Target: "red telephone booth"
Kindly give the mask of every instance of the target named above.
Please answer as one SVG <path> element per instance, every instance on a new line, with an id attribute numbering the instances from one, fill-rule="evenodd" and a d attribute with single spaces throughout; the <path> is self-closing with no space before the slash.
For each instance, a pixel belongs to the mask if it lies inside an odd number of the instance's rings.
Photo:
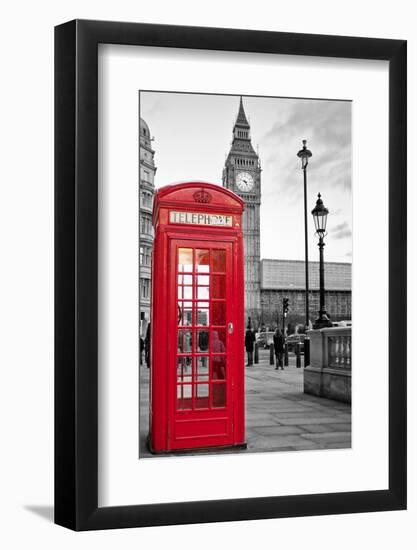
<path id="1" fill-rule="evenodd" d="M 218 185 L 198 182 L 192 182 L 167 186 L 158 190 L 154 198 L 153 221 L 155 232 L 152 279 L 152 299 L 150 411 L 150 447 L 153 452 L 159 452 L 220 446 L 243 446 L 245 442 L 244 421 L 244 279 L 242 217 L 244 206 L 242 199 L 232 192 Z"/>

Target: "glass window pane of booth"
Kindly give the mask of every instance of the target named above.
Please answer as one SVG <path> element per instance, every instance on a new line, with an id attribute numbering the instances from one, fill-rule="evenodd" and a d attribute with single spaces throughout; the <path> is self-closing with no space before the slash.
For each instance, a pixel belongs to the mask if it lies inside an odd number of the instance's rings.
<path id="1" fill-rule="evenodd" d="M 192 409 L 192 384 L 185 384 L 183 385 L 177 385 L 177 408 L 181 410 L 188 410 Z"/>
<path id="2" fill-rule="evenodd" d="M 226 349 L 226 333 L 224 329 L 223 330 L 219 329 L 211 330 L 211 349 L 212 353 L 225 353 Z"/>
<path id="3" fill-rule="evenodd" d="M 225 407 L 226 405 L 226 384 L 224 383 L 212 383 L 211 387 L 212 395 L 212 406 L 215 407 Z"/>
<path id="4" fill-rule="evenodd" d="M 211 324 L 215 326 L 224 326 L 226 323 L 226 306 L 225 302 L 212 302 L 212 319 Z"/>
<path id="5" fill-rule="evenodd" d="M 192 383 L 192 359 L 191 355 L 186 357 L 177 357 L 177 381 L 185 383 Z"/>
<path id="6" fill-rule="evenodd" d="M 199 272 L 200 273 L 208 273 L 210 269 L 209 266 L 209 250 L 206 250 L 196 249 L 195 254 L 195 271 Z"/>
<path id="7" fill-rule="evenodd" d="M 226 270 L 226 251 L 224 250 L 212 250 L 211 252 L 212 264 L 212 271 L 217 272 L 225 272 Z"/>
<path id="8" fill-rule="evenodd" d="M 196 359 L 196 367 L 197 381 L 201 382 L 202 381 L 208 381 L 209 371 L 209 357 L 207 356 L 198 356 Z"/>
<path id="9" fill-rule="evenodd" d="M 197 333 L 196 344 L 198 353 L 199 352 L 208 352 L 209 346 L 209 332 L 206 330 L 198 330 Z"/>
<path id="10" fill-rule="evenodd" d="M 192 331 L 190 330 L 179 330 L 178 333 L 178 351 L 179 353 L 183 353 L 192 352 Z"/>
<path id="11" fill-rule="evenodd" d="M 195 393 L 195 400 L 194 404 L 196 409 L 207 408 L 209 407 L 209 385 L 207 384 L 198 384 L 194 387 L 196 388 Z"/>
<path id="12" fill-rule="evenodd" d="M 212 380 L 225 380 L 226 378 L 226 357 L 227 356 L 224 355 L 220 356 L 212 356 Z"/>
<path id="13" fill-rule="evenodd" d="M 217 299 L 223 299 L 226 297 L 225 292 L 226 286 L 225 279 L 225 275 L 212 275 L 211 296 L 212 298 Z"/>
<path id="14" fill-rule="evenodd" d="M 191 272 L 193 264 L 193 248 L 178 248 L 178 272 Z"/>
<path id="15" fill-rule="evenodd" d="M 197 305 L 196 321 L 196 325 L 201 326 L 208 326 L 209 324 L 209 313 L 208 304 L 204 303 Z M 203 307 L 206 306 L 208 307 Z"/>

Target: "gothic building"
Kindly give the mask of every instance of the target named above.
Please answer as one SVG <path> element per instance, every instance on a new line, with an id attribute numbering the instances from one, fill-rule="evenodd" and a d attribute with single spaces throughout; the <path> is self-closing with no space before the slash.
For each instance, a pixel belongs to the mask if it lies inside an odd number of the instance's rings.
<path id="1" fill-rule="evenodd" d="M 244 264 L 245 296 L 245 319 L 251 318 L 252 326 L 256 328 L 260 322 L 261 314 L 260 287 L 260 215 L 261 193 L 261 171 L 260 160 L 251 143 L 250 126 L 244 110 L 243 101 L 241 96 L 239 110 L 233 129 L 233 138 L 230 150 L 226 159 L 222 177 L 223 186 L 238 194 L 245 202 L 245 210 L 243 216 L 243 228 L 245 253 Z"/>
<path id="2" fill-rule="evenodd" d="M 153 233 L 152 218 L 153 197 L 155 192 L 154 179 L 156 168 L 154 161 L 154 151 L 151 145 L 152 140 L 148 126 L 144 120 L 140 117 L 139 133 L 140 131 L 139 144 L 139 256 L 139 297 L 140 319 L 140 336 L 144 338 L 146 334 L 146 330 L 150 319 L 151 279 L 151 264 L 153 241 L 154 237 Z"/>

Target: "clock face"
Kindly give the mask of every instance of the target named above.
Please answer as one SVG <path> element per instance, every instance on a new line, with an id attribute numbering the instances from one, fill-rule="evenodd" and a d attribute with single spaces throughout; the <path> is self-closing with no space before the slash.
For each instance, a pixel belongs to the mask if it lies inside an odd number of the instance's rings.
<path id="1" fill-rule="evenodd" d="M 236 178 L 236 182 L 237 186 L 241 191 L 248 192 L 252 190 L 254 186 L 254 181 L 253 177 L 250 173 L 246 172 L 239 172 Z"/>

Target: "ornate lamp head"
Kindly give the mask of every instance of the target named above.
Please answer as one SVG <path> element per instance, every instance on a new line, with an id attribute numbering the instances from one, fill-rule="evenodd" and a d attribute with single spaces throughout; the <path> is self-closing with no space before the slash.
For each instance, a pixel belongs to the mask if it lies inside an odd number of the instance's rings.
<path id="1" fill-rule="evenodd" d="M 318 198 L 316 202 L 316 206 L 314 208 L 311 212 L 313 216 L 314 221 L 317 234 L 322 237 L 326 234 L 327 216 L 329 212 L 327 208 L 325 207 L 323 202 L 321 198 L 321 194 L 318 192 Z"/>
<path id="2" fill-rule="evenodd" d="M 308 160 L 312 155 L 311 151 L 307 149 L 307 140 L 304 139 L 303 141 L 302 139 L 303 147 L 297 154 L 298 157 L 301 158 L 302 165 L 302 169 L 306 168 L 308 164 Z"/>

